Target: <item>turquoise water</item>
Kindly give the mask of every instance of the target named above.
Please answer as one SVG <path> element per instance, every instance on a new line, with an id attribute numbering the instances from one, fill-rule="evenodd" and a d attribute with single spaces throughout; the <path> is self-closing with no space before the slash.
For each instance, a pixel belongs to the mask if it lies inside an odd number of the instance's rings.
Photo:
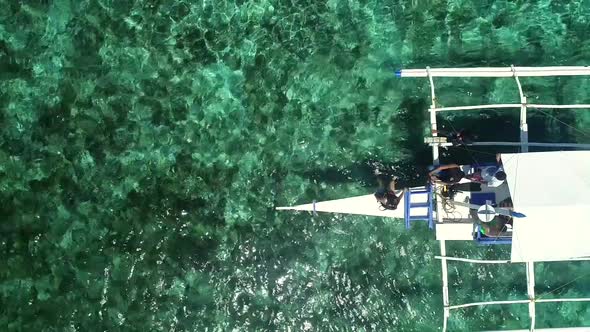
<path id="1" fill-rule="evenodd" d="M 431 155 L 422 142 L 427 129 L 428 84 L 424 79 L 395 79 L 394 68 L 589 64 L 590 2 L 586 1 L 228 1 L 172 1 L 56 0 L 52 1 L 4 1 L 0 7 L 0 260 L 0 327 L 9 331 L 440 331 L 443 313 L 437 241 L 423 224 L 408 233 L 398 221 L 355 216 L 333 216 L 275 212 L 273 207 L 367 193 L 376 186 L 372 173 L 375 168 L 392 169 L 409 184 L 420 184 Z M 481 266 L 450 264 L 451 303 L 525 297 L 524 266 Z M 487 102 L 516 102 L 517 94 L 513 80 L 436 80 L 439 103 L 446 106 Z M 546 296 L 590 296 L 590 266 L 586 263 L 537 264 L 537 292 Z M 590 142 L 588 112 L 530 112 L 531 140 Z M 527 305 L 458 310 L 449 321 L 454 331 L 527 327 Z M 581 78 L 523 79 L 529 100 L 564 103 L 590 101 L 590 80 Z M 441 126 L 475 128 L 484 139 L 517 139 L 517 115 L 496 111 L 480 115 L 455 113 L 439 119 Z M 590 325 L 590 306 L 580 303 L 538 305 L 537 326 Z M 471 244 L 450 243 L 448 254 L 492 259 L 508 256 L 508 248 L 478 248 Z M 444 156 L 444 161 L 486 161 L 495 151 L 456 151 Z"/>

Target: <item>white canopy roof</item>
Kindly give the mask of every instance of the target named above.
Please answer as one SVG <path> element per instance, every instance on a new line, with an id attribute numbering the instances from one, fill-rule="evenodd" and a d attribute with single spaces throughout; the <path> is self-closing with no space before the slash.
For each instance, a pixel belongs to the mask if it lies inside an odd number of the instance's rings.
<path id="1" fill-rule="evenodd" d="M 555 152 L 544 152 L 509 154 L 502 154 L 502 159 L 515 211 L 523 213 L 527 217 L 514 219 L 511 260 L 515 262 L 556 261 L 590 256 L 590 151 L 557 151 Z"/>

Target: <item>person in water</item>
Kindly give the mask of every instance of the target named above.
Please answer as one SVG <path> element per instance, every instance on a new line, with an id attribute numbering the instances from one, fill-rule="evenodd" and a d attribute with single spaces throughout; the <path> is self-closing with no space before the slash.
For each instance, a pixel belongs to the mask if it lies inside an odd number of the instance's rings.
<path id="1" fill-rule="evenodd" d="M 383 209 L 388 210 L 395 210 L 402 199 L 404 195 L 406 189 L 400 191 L 396 193 L 396 189 L 395 188 L 397 177 L 393 177 L 392 179 L 386 179 L 383 177 L 377 177 L 381 187 L 374 194 L 377 200 L 380 204 Z"/>
<path id="2" fill-rule="evenodd" d="M 430 181 L 435 182 L 439 182 L 443 184 L 450 185 L 458 183 L 465 177 L 465 173 L 461 169 L 459 165 L 455 164 L 451 164 L 447 165 L 443 165 L 439 166 L 433 170 L 428 174 Z"/>

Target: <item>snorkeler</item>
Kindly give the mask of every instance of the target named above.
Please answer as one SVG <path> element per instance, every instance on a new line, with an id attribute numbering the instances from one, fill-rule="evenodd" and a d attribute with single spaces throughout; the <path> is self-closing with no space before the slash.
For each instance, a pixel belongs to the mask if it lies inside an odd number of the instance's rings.
<path id="1" fill-rule="evenodd" d="M 378 176 L 378 180 L 380 187 L 374 194 L 377 200 L 381 205 L 382 208 L 386 210 L 395 210 L 402 199 L 406 190 L 400 190 L 396 193 L 395 185 L 398 178 L 396 177 L 389 179 L 383 176 Z"/>

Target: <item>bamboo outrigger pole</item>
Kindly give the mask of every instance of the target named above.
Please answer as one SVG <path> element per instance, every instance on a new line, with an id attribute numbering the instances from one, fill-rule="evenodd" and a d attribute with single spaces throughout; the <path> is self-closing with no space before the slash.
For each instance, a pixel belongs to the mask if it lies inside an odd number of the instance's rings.
<path id="1" fill-rule="evenodd" d="M 403 69 L 395 72 L 396 76 L 405 78 L 408 77 L 513 77 L 516 71 L 520 77 L 536 77 L 559 76 L 579 76 L 590 75 L 590 66 L 564 66 L 542 67 L 512 67 L 491 67 L 469 68 L 438 68 L 416 69 Z"/>
<path id="2" fill-rule="evenodd" d="M 446 259 L 446 244 L 444 240 L 439 241 L 440 246 L 441 262 L 442 289 L 444 314 L 443 321 L 443 332 L 445 332 L 447 328 L 448 319 L 450 315 L 450 307 L 448 285 L 448 267 Z M 425 71 L 428 77 L 431 90 L 431 105 L 429 110 L 430 114 L 430 128 L 433 136 L 437 136 L 436 105 L 436 101 L 435 88 L 433 78 L 430 74 L 430 69 L 428 66 Z M 433 145 L 432 148 L 433 162 L 434 166 L 439 164 L 439 146 Z M 442 208 L 441 202 L 437 199 L 437 206 L 436 211 L 440 211 Z M 442 215 L 437 212 L 437 222 L 442 224 Z M 435 191 L 437 185 L 433 184 Z"/>

